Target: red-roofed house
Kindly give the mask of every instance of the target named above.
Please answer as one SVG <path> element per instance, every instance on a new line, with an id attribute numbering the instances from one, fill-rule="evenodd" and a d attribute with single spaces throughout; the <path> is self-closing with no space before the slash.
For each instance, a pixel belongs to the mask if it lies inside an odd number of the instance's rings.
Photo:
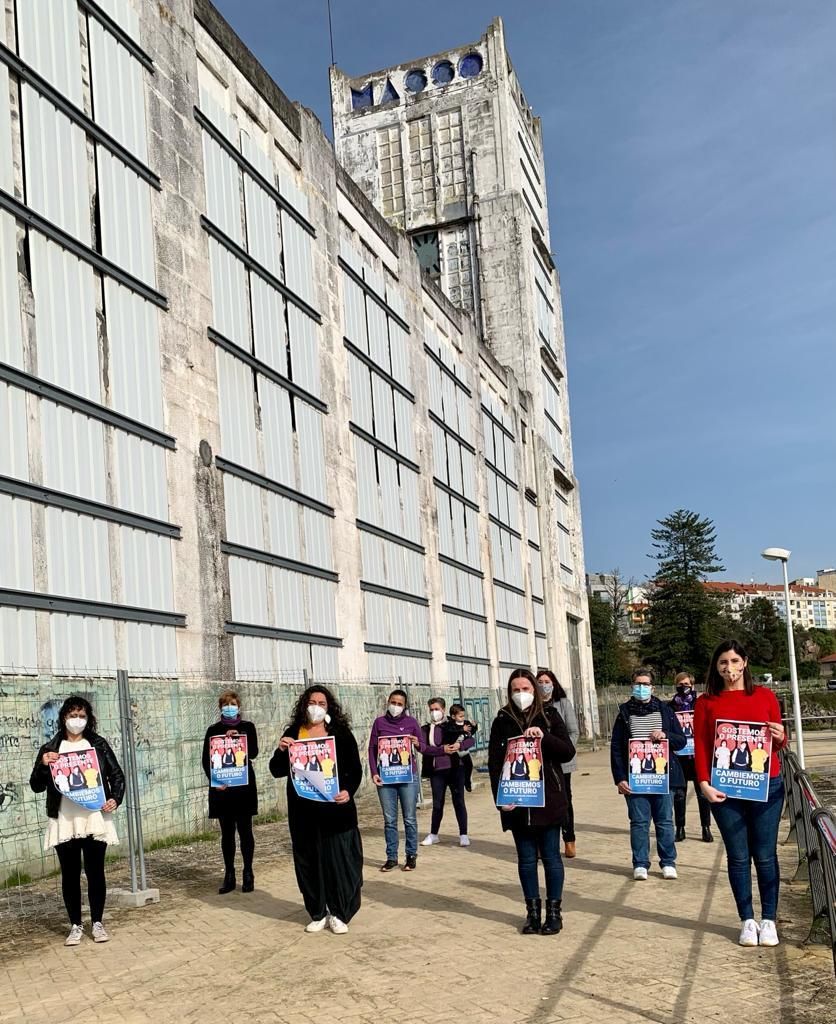
<path id="1" fill-rule="evenodd" d="M 793 583 L 790 587 L 790 609 L 792 622 L 808 628 L 836 629 L 836 592 L 805 584 Z M 727 581 L 707 581 L 703 585 L 711 592 L 723 595 L 726 599 L 729 612 L 733 618 L 739 619 L 744 609 L 757 598 L 765 598 L 773 603 L 776 612 L 783 620 L 786 616 L 783 585 L 764 583 L 742 583 Z"/>

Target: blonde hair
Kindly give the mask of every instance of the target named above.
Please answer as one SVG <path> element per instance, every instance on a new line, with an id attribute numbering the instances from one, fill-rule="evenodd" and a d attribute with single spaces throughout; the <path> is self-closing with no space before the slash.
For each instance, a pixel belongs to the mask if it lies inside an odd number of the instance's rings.
<path id="1" fill-rule="evenodd" d="M 242 702 L 237 692 L 231 689 L 227 689 L 221 693 L 218 699 L 218 705 L 221 709 L 225 704 L 233 702 L 237 704 L 240 710 Z"/>
<path id="2" fill-rule="evenodd" d="M 687 671 L 682 671 L 676 674 L 674 682 L 677 686 L 682 680 L 689 680 L 693 684 L 695 680 L 693 675 Z"/>

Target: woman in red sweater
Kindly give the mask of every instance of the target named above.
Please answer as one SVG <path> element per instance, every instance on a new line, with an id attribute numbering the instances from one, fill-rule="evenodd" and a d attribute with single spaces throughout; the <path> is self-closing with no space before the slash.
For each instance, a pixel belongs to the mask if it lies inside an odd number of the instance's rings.
<path id="1" fill-rule="evenodd" d="M 779 943 L 776 926 L 779 885 L 779 868 L 777 854 L 777 834 L 783 806 L 784 790 L 777 753 L 787 742 L 777 699 L 770 689 L 754 685 L 745 648 L 734 639 L 720 644 L 714 652 L 707 676 L 706 691 L 696 702 L 694 724 L 696 778 L 703 794 L 709 802 L 726 849 L 729 880 L 742 923 L 739 941 L 742 946 L 775 946 Z M 728 797 L 710 784 L 718 720 L 761 724 L 772 736 L 768 797 L 765 802 Z M 762 918 L 759 925 L 753 917 L 751 862 L 754 862 L 761 902 Z"/>

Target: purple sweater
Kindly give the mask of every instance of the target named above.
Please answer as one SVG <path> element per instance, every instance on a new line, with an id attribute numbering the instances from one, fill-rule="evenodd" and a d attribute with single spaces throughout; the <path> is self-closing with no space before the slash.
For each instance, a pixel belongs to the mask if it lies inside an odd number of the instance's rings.
<path id="1" fill-rule="evenodd" d="M 373 724 L 369 741 L 368 752 L 369 765 L 372 776 L 378 774 L 378 741 L 379 737 L 412 735 L 418 739 L 420 752 L 435 756 L 444 756 L 443 746 L 431 746 L 425 742 L 420 725 L 415 718 L 405 713 L 395 718 L 387 713 L 376 718 Z M 413 745 L 410 761 L 414 776 L 417 778 L 415 756 Z"/>

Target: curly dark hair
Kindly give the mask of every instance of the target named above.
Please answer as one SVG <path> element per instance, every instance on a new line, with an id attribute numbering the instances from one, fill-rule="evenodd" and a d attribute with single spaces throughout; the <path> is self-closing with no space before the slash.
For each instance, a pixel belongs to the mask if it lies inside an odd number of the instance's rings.
<path id="1" fill-rule="evenodd" d="M 308 724 L 307 707 L 311 696 L 316 693 L 321 694 L 326 698 L 330 720 L 325 726 L 329 734 L 342 730 L 350 730 L 350 718 L 347 712 L 344 712 L 339 702 L 332 692 L 325 685 L 311 685 L 300 695 L 293 709 L 288 725 L 288 729 L 295 731 Z"/>
<path id="2" fill-rule="evenodd" d="M 87 725 L 82 735 L 89 740 L 92 735 L 96 733 L 97 725 L 97 720 L 90 702 L 80 695 L 71 695 L 64 702 L 59 712 L 58 720 L 60 733 L 67 739 L 65 721 L 71 711 L 80 710 L 87 715 Z"/>

